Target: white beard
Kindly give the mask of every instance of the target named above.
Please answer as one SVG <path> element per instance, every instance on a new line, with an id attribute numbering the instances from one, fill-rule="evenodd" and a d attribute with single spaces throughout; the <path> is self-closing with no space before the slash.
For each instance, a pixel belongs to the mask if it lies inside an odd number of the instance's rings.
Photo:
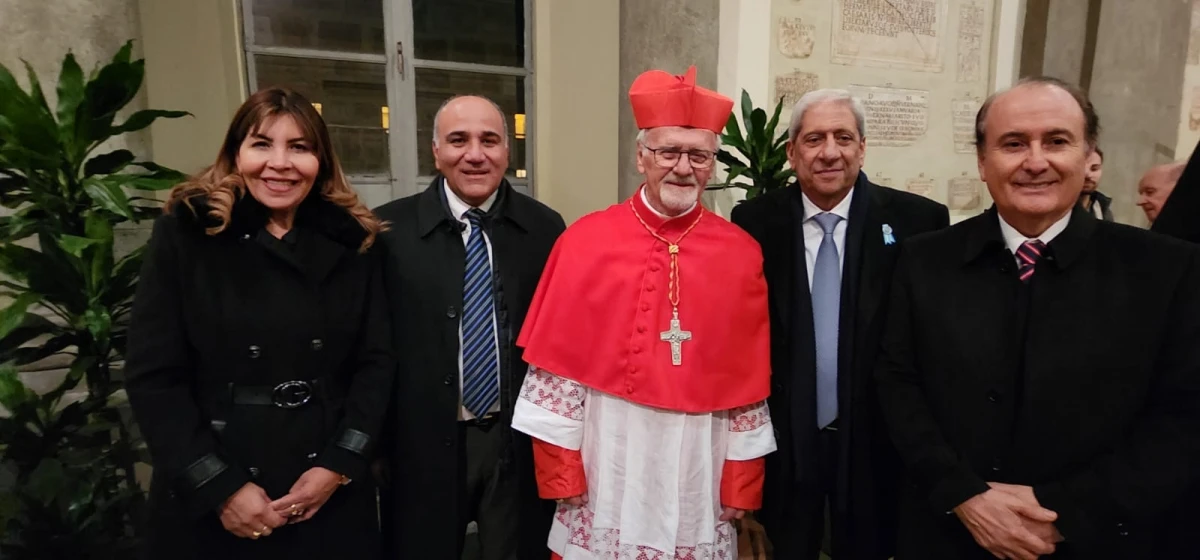
<path id="1" fill-rule="evenodd" d="M 665 209 L 672 215 L 678 215 L 690 209 L 697 201 L 700 191 L 699 187 L 694 187 L 688 188 L 678 187 L 664 183 L 659 187 L 659 198 Z"/>

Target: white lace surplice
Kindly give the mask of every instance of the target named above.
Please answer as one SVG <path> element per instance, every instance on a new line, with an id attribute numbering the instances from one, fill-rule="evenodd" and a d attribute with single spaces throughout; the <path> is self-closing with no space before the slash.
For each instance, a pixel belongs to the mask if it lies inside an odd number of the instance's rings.
<path id="1" fill-rule="evenodd" d="M 731 410 L 696 415 L 640 406 L 533 367 L 529 368 L 514 413 L 513 428 L 565 449 L 581 450 L 590 502 L 582 508 L 560 505 L 552 525 L 548 546 L 566 560 L 602 559 L 607 560 L 703 560 L 736 558 L 736 537 L 730 522 L 720 522 L 720 481 L 725 460 L 752 460 L 776 450 L 766 402 Z"/>

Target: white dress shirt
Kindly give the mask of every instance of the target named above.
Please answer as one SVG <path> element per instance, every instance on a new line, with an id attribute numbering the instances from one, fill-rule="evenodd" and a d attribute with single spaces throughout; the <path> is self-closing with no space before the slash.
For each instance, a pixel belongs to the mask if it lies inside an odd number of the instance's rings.
<path id="1" fill-rule="evenodd" d="M 802 193 L 804 213 L 803 231 L 808 282 L 811 293 L 815 263 L 819 249 L 825 234 L 823 228 L 814 218 L 817 214 L 826 213 Z M 829 212 L 842 218 L 835 226 L 833 236 L 839 259 L 839 271 L 844 270 L 845 239 L 848 226 L 849 212 L 854 189 L 853 186 L 843 199 Z"/>
<path id="2" fill-rule="evenodd" d="M 1007 247 L 1012 254 L 1014 259 L 1018 265 L 1022 264 L 1016 254 L 1018 248 L 1024 243 L 1035 239 L 1039 240 L 1048 245 L 1055 237 L 1065 230 L 1070 220 L 1071 212 L 1068 212 L 1065 216 L 1053 224 L 1044 232 L 1041 235 L 1034 238 L 1027 238 L 1004 220 L 1002 216 L 999 217 L 1000 227 Z"/>
<path id="3" fill-rule="evenodd" d="M 466 216 L 467 212 L 475 208 L 463 201 L 449 188 L 447 183 L 443 179 L 443 187 L 451 214 L 457 220 L 464 225 L 462 232 L 462 238 L 465 248 L 471 233 L 471 225 Z M 462 320 L 465 310 L 460 315 L 458 334 L 459 347 L 458 356 L 459 384 L 460 392 L 460 412 L 462 420 L 470 420 L 476 417 L 462 405 L 463 365 L 463 339 Z M 491 243 L 487 234 L 483 231 L 483 236 L 487 249 L 489 265 L 492 269 L 492 273 L 495 274 L 493 252 Z M 497 190 L 477 208 L 486 213 L 495 202 L 497 195 Z M 496 342 L 497 360 L 499 360 L 498 326 L 496 320 L 495 312 L 493 310 L 493 331 Z M 500 412 L 500 404 L 499 400 L 489 409 L 488 413 Z M 500 382 L 498 370 L 497 375 L 497 387 Z"/>

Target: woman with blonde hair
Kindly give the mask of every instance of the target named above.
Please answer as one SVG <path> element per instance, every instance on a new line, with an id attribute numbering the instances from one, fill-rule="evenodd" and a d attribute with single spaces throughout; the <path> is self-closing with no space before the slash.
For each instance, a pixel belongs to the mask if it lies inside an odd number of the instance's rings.
<path id="1" fill-rule="evenodd" d="M 174 188 L 152 232 L 134 302 L 127 354 L 126 383 L 131 403 L 154 462 L 145 558 L 256 558 L 376 558 L 378 553 L 375 489 L 366 468 L 385 412 L 395 370 L 378 253 L 370 249 L 383 225 L 359 200 L 342 173 L 323 120 L 304 97 L 287 89 L 271 88 L 254 93 L 235 114 L 215 163 L 192 179 Z"/>

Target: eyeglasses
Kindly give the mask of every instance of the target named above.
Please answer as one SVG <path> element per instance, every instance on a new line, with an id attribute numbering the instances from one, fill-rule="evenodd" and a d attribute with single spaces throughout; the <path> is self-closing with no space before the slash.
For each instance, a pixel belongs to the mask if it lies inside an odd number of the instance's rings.
<path id="1" fill-rule="evenodd" d="M 678 148 L 671 147 L 661 148 L 652 148 L 643 146 L 643 148 L 653 153 L 656 165 L 663 168 L 673 168 L 678 165 L 682 155 L 686 154 L 692 168 L 699 169 L 706 169 L 712 167 L 714 160 L 714 153 L 709 151 L 701 150 L 682 150 Z"/>

